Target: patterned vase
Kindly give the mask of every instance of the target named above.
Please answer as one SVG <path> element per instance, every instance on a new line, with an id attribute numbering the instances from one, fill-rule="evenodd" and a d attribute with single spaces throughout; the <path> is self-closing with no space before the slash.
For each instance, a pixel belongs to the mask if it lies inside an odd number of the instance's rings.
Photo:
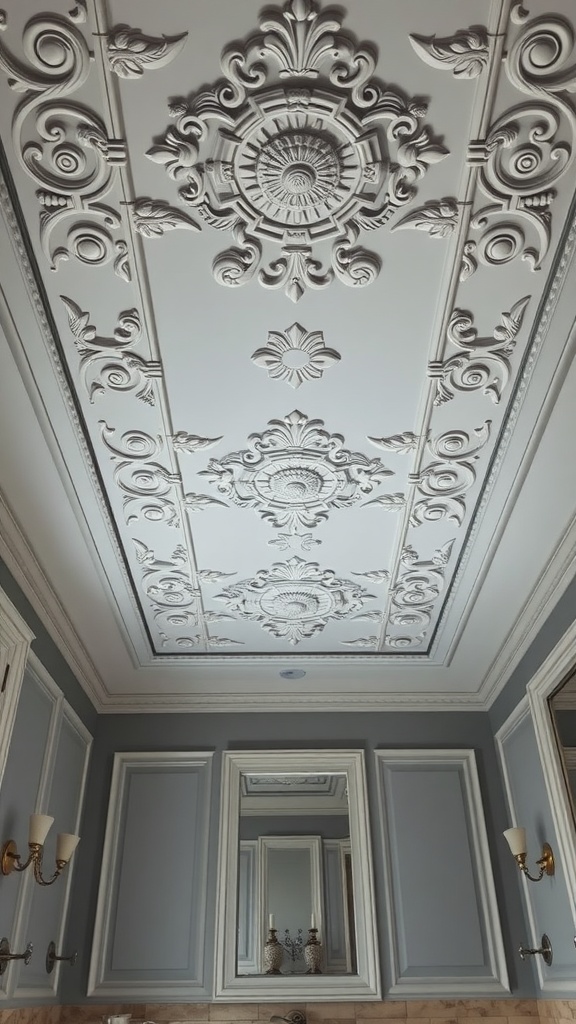
<path id="1" fill-rule="evenodd" d="M 263 958 L 264 970 L 266 974 L 281 974 L 280 970 L 283 961 L 284 949 L 276 936 L 276 929 L 270 929 L 268 938 L 264 947 L 263 954 Z"/>
<path id="2" fill-rule="evenodd" d="M 317 929 L 311 928 L 309 931 L 309 937 L 304 949 L 304 957 L 307 967 L 306 974 L 321 974 L 322 954 L 322 944 L 317 938 Z"/>

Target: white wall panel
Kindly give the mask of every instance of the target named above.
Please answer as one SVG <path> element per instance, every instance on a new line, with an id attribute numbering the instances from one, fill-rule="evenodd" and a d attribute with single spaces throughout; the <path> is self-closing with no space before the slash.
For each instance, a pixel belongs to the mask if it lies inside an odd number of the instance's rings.
<path id="1" fill-rule="evenodd" d="M 382 841 L 385 855 L 389 933 L 386 945 L 390 995 L 437 994 L 497 995 L 509 989 L 474 753 L 468 750 L 388 750 L 376 752 L 382 817 Z"/>
<path id="2" fill-rule="evenodd" d="M 171 998 L 205 993 L 204 948 L 211 753 L 117 753 L 115 759 L 89 981 L 89 994 L 109 996 L 121 993 L 123 997 Z"/>

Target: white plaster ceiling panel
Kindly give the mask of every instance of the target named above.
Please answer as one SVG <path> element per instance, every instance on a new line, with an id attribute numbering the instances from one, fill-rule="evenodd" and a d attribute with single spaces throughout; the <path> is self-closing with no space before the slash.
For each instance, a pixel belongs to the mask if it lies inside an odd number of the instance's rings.
<path id="1" fill-rule="evenodd" d="M 0 120 L 8 185 L 36 276 L 36 302 L 47 314 L 44 344 L 62 397 L 47 407 L 54 431 L 64 408 L 69 421 L 59 443 L 70 471 L 81 445 L 93 499 L 79 500 L 133 658 L 141 665 L 187 659 L 192 666 L 239 655 L 368 655 L 397 664 L 400 656 L 434 664 L 435 652 L 452 650 L 478 575 L 464 568 L 483 557 L 475 542 L 541 356 L 540 316 L 562 272 L 562 235 L 574 193 L 576 64 L 570 6 L 495 2 L 352 2 L 338 13 L 313 0 L 288 0 L 264 11 L 254 2 L 175 3 L 79 1 L 76 7 L 54 3 L 49 11 L 30 0 L 3 16 L 0 43 Z M 38 342 L 23 340 L 40 393 Z"/>

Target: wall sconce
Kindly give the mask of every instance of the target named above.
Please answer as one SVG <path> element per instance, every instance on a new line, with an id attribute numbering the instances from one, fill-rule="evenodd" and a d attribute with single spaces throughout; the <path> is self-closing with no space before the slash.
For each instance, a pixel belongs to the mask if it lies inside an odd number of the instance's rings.
<path id="1" fill-rule="evenodd" d="M 544 842 L 542 848 L 542 855 L 536 862 L 540 868 L 540 872 L 538 876 L 532 876 L 526 868 L 525 863 L 527 853 L 526 832 L 525 828 L 517 827 L 506 829 L 503 834 L 507 841 L 511 851 L 520 869 L 530 881 L 538 881 L 542 879 L 544 875 L 553 876 L 555 871 L 555 865 L 553 852 L 549 844 Z"/>
<path id="2" fill-rule="evenodd" d="M 39 814 L 31 814 L 30 819 L 28 844 L 29 848 L 29 855 L 25 863 L 21 863 L 21 858 L 14 841 L 10 840 L 4 843 L 0 855 L 0 867 L 3 875 L 8 875 L 13 871 L 21 872 L 33 863 L 34 877 L 38 883 L 45 886 L 53 883 L 69 861 L 80 839 L 79 836 L 64 833 L 58 834 L 56 848 L 56 870 L 51 878 L 45 879 L 42 875 L 42 868 L 43 846 L 48 832 L 54 820 L 51 816 Z"/>
<path id="3" fill-rule="evenodd" d="M 23 960 L 25 965 L 29 965 L 33 950 L 33 944 L 29 941 L 24 952 L 20 954 L 11 953 L 8 939 L 5 937 L 0 940 L 0 976 L 4 974 L 7 968 L 9 961 L 16 960 Z"/>
<path id="4" fill-rule="evenodd" d="M 46 956 L 46 970 L 48 974 L 51 974 L 54 969 L 56 962 L 67 962 L 72 968 L 75 964 L 77 959 L 77 951 L 68 956 L 56 954 L 56 948 L 55 944 L 52 940 L 48 946 Z"/>

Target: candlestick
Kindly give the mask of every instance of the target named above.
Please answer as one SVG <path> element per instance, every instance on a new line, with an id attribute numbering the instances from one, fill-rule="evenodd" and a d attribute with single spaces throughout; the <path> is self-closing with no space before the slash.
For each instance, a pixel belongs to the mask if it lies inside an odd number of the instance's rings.
<path id="1" fill-rule="evenodd" d="M 273 913 L 269 913 L 269 929 L 274 929 L 275 927 L 275 918 Z"/>

